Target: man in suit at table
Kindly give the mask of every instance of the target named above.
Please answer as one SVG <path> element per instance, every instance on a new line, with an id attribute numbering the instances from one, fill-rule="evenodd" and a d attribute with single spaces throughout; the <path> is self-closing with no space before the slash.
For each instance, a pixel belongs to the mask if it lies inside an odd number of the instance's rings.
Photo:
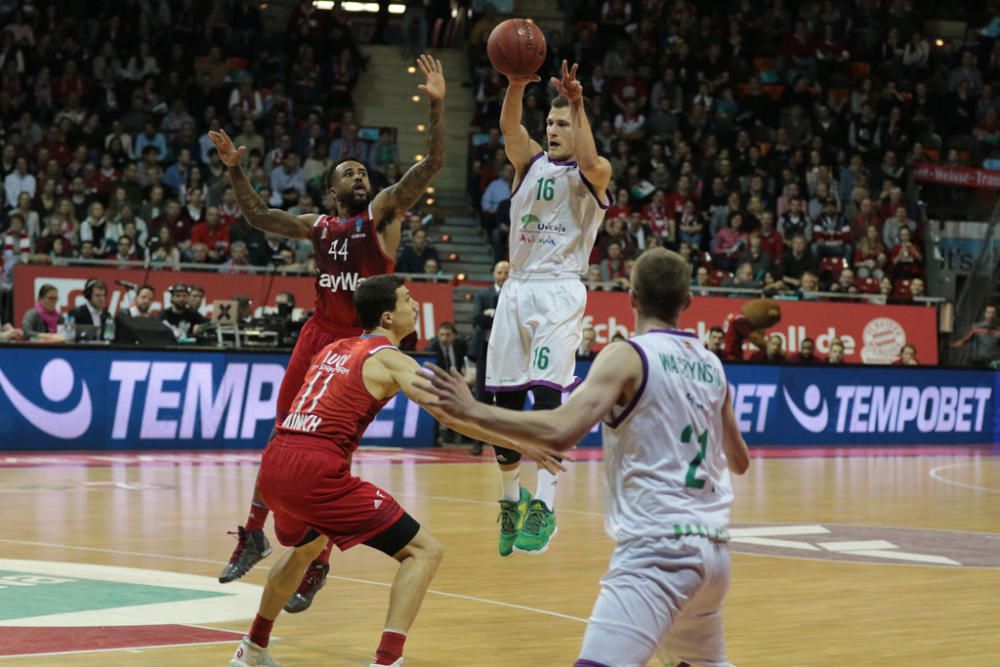
<path id="1" fill-rule="evenodd" d="M 74 318 L 77 327 L 82 325 L 98 327 L 95 339 L 103 339 L 105 324 L 112 317 L 107 309 L 108 288 L 105 283 L 99 279 L 93 278 L 86 281 L 83 293 L 86 302 L 70 311 Z"/>
<path id="2" fill-rule="evenodd" d="M 464 338 L 458 336 L 453 323 L 444 321 L 438 328 L 437 336 L 425 346 L 425 352 L 431 353 L 435 355 L 434 363 L 448 372 L 453 368 L 461 374 L 465 373 L 465 364 L 468 351 L 468 346 Z M 441 434 L 441 441 L 450 443 L 452 431 L 444 430 Z"/>
<path id="3" fill-rule="evenodd" d="M 470 358 L 476 361 L 475 395 L 478 401 L 493 404 L 493 394 L 485 391 L 485 380 L 486 358 L 489 338 L 492 327 L 495 310 L 498 303 L 501 289 L 508 277 L 510 268 L 509 261 L 498 261 L 493 268 L 494 285 L 484 288 L 475 294 L 474 331 L 470 346 Z M 479 456 L 482 452 L 482 443 L 477 442 L 473 447 L 472 454 Z"/>

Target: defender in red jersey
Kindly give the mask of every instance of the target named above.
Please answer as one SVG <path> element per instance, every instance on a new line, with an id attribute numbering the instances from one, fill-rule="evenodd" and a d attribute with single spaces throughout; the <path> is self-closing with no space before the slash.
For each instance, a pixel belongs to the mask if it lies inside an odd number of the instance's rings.
<path id="1" fill-rule="evenodd" d="M 766 349 L 767 341 L 766 330 L 780 322 L 781 318 L 780 306 L 772 299 L 761 298 L 749 301 L 743 304 L 739 313 L 733 313 L 728 316 L 724 325 L 725 333 L 721 358 L 725 360 L 744 360 L 743 347 L 746 340 L 761 349 Z"/>
<path id="2" fill-rule="evenodd" d="M 442 556 L 442 545 L 401 507 L 388 492 L 351 474 L 351 458 L 363 433 L 379 411 L 398 391 L 426 406 L 434 398 L 416 385 L 426 376 L 414 360 L 397 349 L 400 340 L 414 331 L 418 306 L 399 277 L 381 276 L 365 281 L 355 292 L 357 310 L 367 335 L 331 343 L 313 358 L 304 384 L 264 454 L 258 480 L 262 496 L 274 513 L 276 534 L 282 545 L 295 547 L 284 554 L 270 572 L 257 615 L 249 634 L 240 644 L 229 667 L 243 667 L 274 664 L 266 652 L 271 626 L 311 561 L 331 539 L 342 551 L 361 543 L 385 553 L 401 563 L 392 587 L 384 632 L 373 665 L 401 665 L 404 640 Z M 550 471 L 562 468 L 545 448 L 513 444 L 485 430 L 448 418 L 432 407 L 428 410 L 451 428 L 469 436 L 516 449 L 531 456 Z"/>
<path id="3" fill-rule="evenodd" d="M 263 231 L 291 238 L 312 240 L 317 268 L 315 313 L 302 328 L 278 394 L 276 424 L 283 421 L 294 397 L 301 387 L 310 361 L 319 350 L 334 341 L 360 334 L 352 299 L 359 282 L 370 276 L 392 272 L 401 236 L 400 222 L 405 211 L 417 202 L 443 164 L 444 144 L 443 106 L 445 83 L 440 62 L 426 55 L 417 60 L 427 82 L 419 87 L 428 97 L 431 106 L 427 155 L 411 167 L 398 182 L 371 197 L 371 186 L 365 165 L 355 159 L 343 159 L 326 173 L 326 183 L 337 204 L 339 217 L 310 215 L 295 216 L 281 210 L 268 208 L 254 190 L 239 165 L 246 146 L 236 147 L 224 131 L 209 133 L 229 171 L 230 179 L 244 215 L 250 225 Z M 223 583 L 239 578 L 270 553 L 270 547 L 262 531 L 268 510 L 256 488 L 246 525 L 238 528 L 238 543 L 218 580 Z M 302 587 L 289 602 L 288 612 L 304 611 L 325 580 L 329 550 L 322 553 L 302 583 Z"/>

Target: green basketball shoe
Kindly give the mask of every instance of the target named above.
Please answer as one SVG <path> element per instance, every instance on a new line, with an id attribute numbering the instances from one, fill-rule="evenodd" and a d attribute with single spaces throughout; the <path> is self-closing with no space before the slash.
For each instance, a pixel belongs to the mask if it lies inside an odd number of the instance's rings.
<path id="1" fill-rule="evenodd" d="M 543 501 L 535 499 L 530 502 L 523 524 L 514 542 L 513 550 L 518 552 L 537 555 L 546 551 L 551 540 L 557 532 L 557 525 L 555 515 Z"/>
<path id="2" fill-rule="evenodd" d="M 498 547 L 500 557 L 506 557 L 512 554 L 514 542 L 518 536 L 518 532 L 524 520 L 528 504 L 531 500 L 531 493 L 525 488 L 520 486 L 520 501 L 499 500 L 500 512 L 498 518 L 500 525 L 500 533 Z"/>

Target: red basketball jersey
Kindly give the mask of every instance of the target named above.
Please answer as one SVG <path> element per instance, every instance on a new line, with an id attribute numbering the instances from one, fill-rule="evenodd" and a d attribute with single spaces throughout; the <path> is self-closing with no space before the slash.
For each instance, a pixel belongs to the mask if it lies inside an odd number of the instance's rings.
<path id="1" fill-rule="evenodd" d="M 313 359 L 302 386 L 292 403 L 290 412 L 278 428 L 278 432 L 315 435 L 331 441 L 333 446 L 340 448 L 345 456 L 354 451 L 358 446 L 361 435 L 389 399 L 377 400 L 368 392 L 364 384 L 362 372 L 365 361 L 373 354 L 383 349 L 395 347 L 385 336 L 363 336 L 339 340 L 323 348 Z"/>
<path id="2" fill-rule="evenodd" d="M 335 327 L 357 327 L 356 336 L 362 332 L 355 311 L 353 296 L 359 282 L 366 278 L 392 272 L 396 261 L 384 253 L 379 241 L 370 206 L 362 214 L 349 218 L 320 216 L 312 227 L 311 234 L 317 269 L 314 314 Z"/>

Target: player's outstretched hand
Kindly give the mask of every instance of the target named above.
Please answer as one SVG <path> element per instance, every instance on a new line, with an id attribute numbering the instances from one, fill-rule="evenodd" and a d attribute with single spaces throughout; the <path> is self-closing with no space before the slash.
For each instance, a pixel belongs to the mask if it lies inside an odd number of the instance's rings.
<path id="1" fill-rule="evenodd" d="M 437 400 L 424 406 L 429 409 L 442 412 L 459 421 L 470 420 L 477 410 L 484 407 L 476 401 L 462 375 L 454 369 L 447 371 L 431 363 L 425 363 L 424 368 L 427 379 L 426 383 L 418 380 L 415 384 L 418 388 L 434 396 Z M 551 448 L 522 443 L 506 442 L 504 446 L 515 450 L 535 461 L 539 465 L 553 474 L 567 470 L 559 459 L 572 460 L 563 453 Z"/>
<path id="2" fill-rule="evenodd" d="M 417 62 L 419 68 L 426 78 L 426 83 L 417 86 L 428 98 L 432 102 L 440 102 L 445 96 L 446 88 L 442 65 L 440 61 L 427 54 L 423 54 L 418 57 Z"/>
<path id="3" fill-rule="evenodd" d="M 463 377 L 453 369 L 449 372 L 430 362 L 423 364 L 426 382 L 416 382 L 419 388 L 435 396 L 436 400 L 431 406 L 458 420 L 470 420 L 480 405 L 473 396 Z"/>
<path id="4" fill-rule="evenodd" d="M 582 85 L 576 78 L 576 74 L 579 66 L 575 62 L 570 70 L 567 60 L 563 60 L 561 77 L 551 77 L 550 81 L 560 95 L 566 98 L 572 103 L 577 103 L 582 101 L 583 89 Z"/>
<path id="5" fill-rule="evenodd" d="M 208 132 L 209 137 L 218 151 L 222 162 L 228 167 L 233 167 L 238 166 L 243 155 L 249 149 L 245 146 L 236 147 L 232 140 L 224 130 L 220 129 L 221 130 Z"/>

